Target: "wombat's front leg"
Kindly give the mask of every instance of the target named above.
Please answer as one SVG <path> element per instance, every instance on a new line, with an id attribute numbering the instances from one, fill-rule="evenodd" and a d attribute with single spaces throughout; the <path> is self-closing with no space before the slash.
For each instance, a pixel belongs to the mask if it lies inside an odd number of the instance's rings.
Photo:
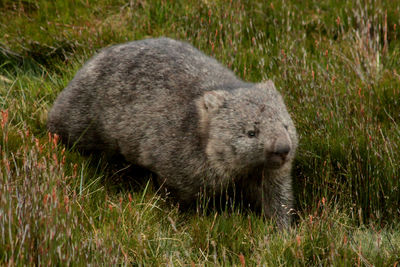
<path id="1" fill-rule="evenodd" d="M 247 182 L 247 195 L 249 199 L 255 207 L 260 207 L 266 218 L 275 220 L 280 228 L 289 228 L 291 221 L 291 217 L 293 197 L 291 176 L 290 175 L 290 168 L 285 169 L 271 170 L 265 170 L 263 174 L 262 180 Z"/>
<path id="2" fill-rule="evenodd" d="M 290 175 L 290 171 L 280 170 L 270 171 L 271 176 L 267 175 L 263 180 L 262 185 L 262 209 L 265 215 L 269 218 L 273 218 L 277 223 L 279 227 L 284 228 L 288 228 L 291 223 L 291 217 L 293 202 L 292 181 Z"/>

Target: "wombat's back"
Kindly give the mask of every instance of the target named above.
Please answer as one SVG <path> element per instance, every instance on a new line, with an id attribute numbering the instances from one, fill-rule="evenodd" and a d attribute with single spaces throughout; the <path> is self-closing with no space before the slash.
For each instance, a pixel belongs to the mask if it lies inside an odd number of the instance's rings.
<path id="1" fill-rule="evenodd" d="M 166 139 L 171 139 L 177 128 L 182 129 L 183 121 L 189 129 L 193 123 L 197 125 L 194 99 L 202 95 L 203 91 L 213 89 L 225 84 L 224 88 L 228 90 L 245 83 L 238 80 L 231 71 L 221 65 L 215 60 L 207 56 L 187 43 L 177 41 L 167 38 L 159 38 L 131 42 L 103 49 L 83 66 L 65 89 L 61 92 L 49 114 L 48 127 L 50 131 L 60 134 L 62 138 L 70 143 L 77 143 L 78 147 L 89 150 L 105 150 L 112 151 L 119 150 L 118 140 L 125 140 L 130 146 L 129 154 L 133 155 L 138 154 L 138 143 L 149 136 L 169 135 Z M 153 134 L 145 136 L 145 132 Z"/>

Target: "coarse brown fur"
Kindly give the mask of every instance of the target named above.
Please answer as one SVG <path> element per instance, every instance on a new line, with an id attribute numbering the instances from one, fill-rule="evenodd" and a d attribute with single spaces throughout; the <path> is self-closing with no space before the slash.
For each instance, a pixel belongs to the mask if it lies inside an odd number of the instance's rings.
<path id="1" fill-rule="evenodd" d="M 165 38 L 159 38 L 131 42 L 103 49 L 83 66 L 66 88 L 61 92 L 49 114 L 48 131 L 59 134 L 64 141 L 89 151 L 97 150 L 122 154 L 129 162 L 146 168 L 157 174 L 159 181 L 172 191 L 175 198 L 184 203 L 193 202 L 201 190 L 216 192 L 233 183 L 243 192 L 243 196 L 256 208 L 261 208 L 266 217 L 276 219 L 280 226 L 285 227 L 290 224 L 289 212 L 292 206 L 291 166 L 298 142 L 295 127 L 287 111 L 281 96 L 271 81 L 255 84 L 244 82 L 215 60 L 205 55 L 187 43 Z"/>

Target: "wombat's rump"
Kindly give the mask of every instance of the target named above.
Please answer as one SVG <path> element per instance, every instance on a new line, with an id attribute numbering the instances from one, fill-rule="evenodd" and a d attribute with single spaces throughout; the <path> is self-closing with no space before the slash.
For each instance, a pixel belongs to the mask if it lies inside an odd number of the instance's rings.
<path id="1" fill-rule="evenodd" d="M 164 38 L 136 41 L 103 49 L 83 66 L 65 89 L 61 92 L 49 114 L 48 131 L 59 134 L 65 142 L 89 151 L 98 150 L 122 154 L 128 161 L 155 172 L 163 184 L 173 192 L 175 198 L 183 202 L 193 202 L 201 190 L 218 192 L 233 182 L 240 191 L 252 207 L 261 208 L 267 217 L 276 219 L 279 225 L 288 226 L 290 222 L 289 210 L 292 206 L 291 167 L 298 141 L 295 129 L 281 96 L 271 81 L 255 84 L 242 81 L 215 60 L 205 55 L 187 43 Z"/>

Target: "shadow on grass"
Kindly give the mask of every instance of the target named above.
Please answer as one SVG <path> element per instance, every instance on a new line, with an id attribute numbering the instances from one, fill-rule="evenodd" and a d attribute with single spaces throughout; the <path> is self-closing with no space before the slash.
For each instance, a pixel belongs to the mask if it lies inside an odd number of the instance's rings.
<path id="1" fill-rule="evenodd" d="M 122 155 L 114 155 L 110 156 L 103 153 L 89 153 L 80 151 L 80 154 L 88 157 L 89 167 L 88 172 L 92 174 L 102 174 L 102 178 L 100 182 L 104 187 L 108 195 L 116 195 L 122 193 L 142 194 L 146 193 L 158 195 L 165 201 L 165 208 L 178 208 L 180 212 L 190 216 L 196 214 L 207 216 L 217 213 L 240 214 L 247 215 L 254 212 L 261 215 L 260 210 L 254 208 L 242 196 L 239 190 L 233 185 L 217 193 L 202 192 L 192 201 L 184 203 L 179 201 L 176 197 L 177 193 L 172 188 L 167 188 L 158 181 L 156 174 L 143 167 L 138 166 L 126 161 Z"/>

